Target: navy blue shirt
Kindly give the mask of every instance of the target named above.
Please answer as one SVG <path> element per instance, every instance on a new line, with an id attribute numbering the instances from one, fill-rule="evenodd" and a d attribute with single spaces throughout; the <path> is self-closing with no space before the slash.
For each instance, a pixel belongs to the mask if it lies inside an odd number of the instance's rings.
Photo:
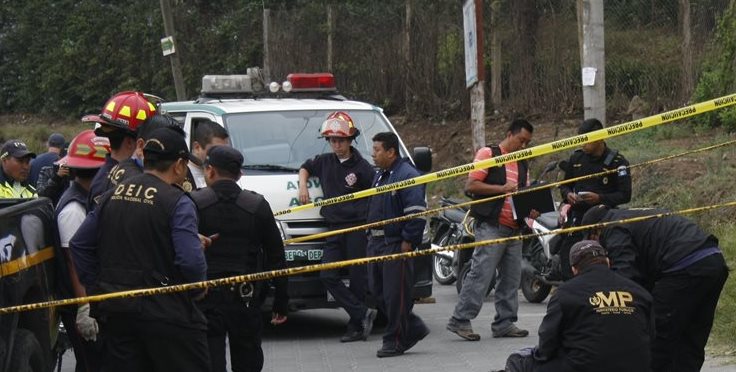
<path id="1" fill-rule="evenodd" d="M 193 282 L 206 280 L 206 263 L 203 254 L 194 254 L 201 250 L 201 243 L 197 234 L 198 229 L 197 212 L 193 201 L 188 197 L 182 196 L 177 202 L 170 221 L 172 239 L 175 253 L 174 265 L 180 270 L 185 281 Z M 94 210 L 86 218 L 70 242 L 70 246 L 75 266 L 80 280 L 83 285 L 88 286 L 95 284 L 99 270 L 99 260 L 96 253 L 98 237 L 98 214 Z"/>
<path id="2" fill-rule="evenodd" d="M 90 200 L 89 203 L 89 209 L 94 210 L 97 206 L 96 199 L 106 191 L 109 189 L 110 183 L 108 175 L 111 169 L 117 165 L 118 161 L 114 159 L 108 154 L 105 159 L 105 163 L 100 168 L 93 179 L 90 186 L 89 195 Z"/>
<path id="3" fill-rule="evenodd" d="M 60 157 L 57 153 L 51 152 L 47 152 L 37 156 L 36 158 L 31 161 L 30 166 L 31 164 L 28 181 L 32 186 L 36 187 L 37 182 L 39 174 L 42 168 L 46 166 L 53 166 L 54 162 L 58 161 Z"/>
<path id="4" fill-rule="evenodd" d="M 318 177 L 324 194 L 324 198 L 331 198 L 353 193 L 370 188 L 375 172 L 373 168 L 361 155 L 358 150 L 351 146 L 351 157 L 341 162 L 334 153 L 327 153 L 318 155 L 304 162 L 301 166 L 312 176 Z M 347 202 L 322 207 L 320 212 L 330 224 L 358 222 L 363 222 L 367 219 L 368 197 Z"/>

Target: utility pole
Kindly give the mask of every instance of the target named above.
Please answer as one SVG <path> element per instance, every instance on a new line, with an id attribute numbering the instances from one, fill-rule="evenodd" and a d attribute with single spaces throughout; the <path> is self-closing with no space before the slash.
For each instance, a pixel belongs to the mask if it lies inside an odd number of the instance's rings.
<path id="1" fill-rule="evenodd" d="M 264 8 L 263 13 L 263 73 L 265 81 L 271 81 L 270 76 L 271 70 L 271 66 L 269 48 L 269 37 L 270 9 Z"/>
<path id="2" fill-rule="evenodd" d="M 476 151 L 485 146 L 485 100 L 484 83 L 485 77 L 483 55 L 483 4 L 482 0 L 465 0 L 463 7 L 464 32 L 465 52 L 466 86 L 470 91 L 471 117 L 471 133 L 473 149 Z"/>
<path id="3" fill-rule="evenodd" d="M 183 101 L 187 99 L 186 91 L 180 63 L 179 56 L 175 51 L 170 56 L 171 65 L 175 88 L 178 101 Z M 169 0 L 160 0 L 160 4 L 162 13 L 165 33 L 167 37 L 170 37 L 175 46 L 175 34 L 173 18 L 170 5 Z"/>
<path id="4" fill-rule="evenodd" d="M 333 42 L 335 25 L 334 16 L 334 7 L 333 3 L 328 3 L 327 8 L 327 71 L 333 73 Z"/>
<path id="5" fill-rule="evenodd" d="M 579 38 L 582 72 L 582 81 L 584 112 L 584 119 L 597 118 L 606 126 L 605 68 L 604 25 L 604 5 L 603 0 L 577 0 Z"/>

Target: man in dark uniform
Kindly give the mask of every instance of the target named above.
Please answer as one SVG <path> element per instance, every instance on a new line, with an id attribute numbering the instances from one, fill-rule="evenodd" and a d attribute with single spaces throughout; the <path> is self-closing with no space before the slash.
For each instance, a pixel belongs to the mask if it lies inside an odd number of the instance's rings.
<path id="1" fill-rule="evenodd" d="M 586 240 L 577 243 L 572 247 L 569 257 L 575 277 L 560 286 L 550 299 L 546 314 L 539 328 L 539 344 L 533 354 L 539 365 L 536 371 L 643 371 L 649 371 L 650 359 L 650 338 L 653 334 L 652 297 L 646 290 L 636 283 L 617 274 L 610 270 L 606 251 L 598 242 Z"/>
<path id="2" fill-rule="evenodd" d="M 350 143 L 360 134 L 350 116 L 343 112 L 335 112 L 330 114 L 322 125 L 321 134 L 329 143 L 333 152 L 319 155 L 306 161 L 299 170 L 299 199 L 302 204 L 309 203 L 308 182 L 309 175 L 318 177 L 325 197 L 330 198 L 336 197 L 370 188 L 375 171 L 372 167 Z M 340 342 L 349 342 L 368 339 L 377 312 L 367 307 L 365 303 L 367 284 L 367 271 L 365 265 L 349 266 L 349 288 L 341 280 L 339 270 L 327 270 L 320 273 L 322 281 L 335 300 L 350 316 L 346 333 L 341 337 Z M 367 240 L 364 230 L 328 237 L 323 250 L 322 262 L 327 263 L 365 257 Z M 329 230 L 337 230 L 365 224 L 367 216 L 368 198 L 361 198 L 353 201 L 322 207 L 320 212 L 327 222 Z"/>
<path id="3" fill-rule="evenodd" d="M 109 177 L 111 169 L 119 163 L 131 157 L 135 151 L 136 143 L 136 132 L 138 127 L 147 119 L 155 114 L 156 108 L 141 92 L 125 91 L 112 96 L 105 104 L 99 115 L 87 115 L 82 118 L 83 122 L 93 123 L 97 126 L 94 132 L 99 136 L 106 137 L 110 140 L 111 151 L 105 162 L 96 175 L 92 182 L 89 194 L 91 202 L 90 207 L 93 211 L 98 204 L 97 200 L 101 195 L 112 187 L 111 181 Z"/>
<path id="4" fill-rule="evenodd" d="M 130 178 L 103 195 L 97 209 L 88 215 L 70 243 L 74 264 L 80 280 L 90 293 L 107 293 L 134 289 L 165 286 L 205 280 L 207 270 L 202 245 L 197 235 L 198 218 L 194 202 L 177 185 L 184 181 L 190 155 L 181 129 L 161 128 L 153 132 L 144 149 L 146 161 L 144 174 Z M 206 319 L 193 302 L 205 293 L 199 291 L 110 300 L 93 305 L 91 315 L 99 321 L 101 332 L 106 335 L 103 371 L 210 371 L 210 365 L 206 334 Z"/>
<path id="5" fill-rule="evenodd" d="M 576 150 L 564 166 L 564 180 L 570 179 L 615 169 L 617 172 L 560 186 L 563 203 L 561 207 L 561 218 L 567 218 L 567 226 L 578 226 L 585 212 L 593 206 L 601 204 L 614 208 L 630 201 L 632 188 L 630 175 L 628 167 L 630 163 L 617 150 L 609 148 L 603 140 L 586 143 L 581 149 Z M 583 239 L 583 233 L 573 233 L 566 236 L 561 246 L 560 256 L 563 278 L 568 279 L 572 276 L 568 260 L 569 254 L 569 249 L 574 243 Z M 583 134 L 602 129 L 604 125 L 597 119 L 593 118 L 583 121 L 578 130 L 578 134 Z"/>
<path id="6" fill-rule="evenodd" d="M 701 230 L 695 223 L 681 216 L 673 215 L 626 224 L 610 225 L 602 229 L 594 229 L 588 237 L 597 240 L 608 249 L 612 269 L 624 276 L 640 283 L 651 292 L 654 299 L 656 337 L 652 343 L 652 370 L 656 372 L 663 371 L 699 371 L 704 361 L 704 348 L 709 336 L 717 303 L 722 289 L 728 276 L 728 270 L 716 237 Z M 619 210 L 600 205 L 589 210 L 582 219 L 582 224 L 586 225 L 662 213 L 664 210 Z"/>
<path id="7" fill-rule="evenodd" d="M 228 146 L 215 146 L 210 148 L 204 162 L 204 176 L 208 187 L 195 191 L 192 195 L 200 213 L 199 232 L 208 236 L 219 235 L 207 249 L 208 279 L 215 279 L 252 273 L 266 269 L 281 269 L 285 267 L 285 256 L 283 244 L 270 205 L 260 194 L 240 188 L 236 182 L 240 179 L 244 159 L 239 151 Z M 260 282 L 239 284 L 229 287 L 212 288 L 199 304 L 208 320 L 208 340 L 213 372 L 226 372 L 226 336 L 228 337 L 233 371 L 261 371 L 264 360 L 261 344 L 262 322 L 260 296 Z M 272 323 L 277 324 L 283 323 L 288 309 L 287 278 L 279 278 L 276 284 Z"/>
<path id="8" fill-rule="evenodd" d="M 134 152 L 130 157 L 121 161 L 110 169 L 108 177 L 109 181 L 109 187 L 113 188 L 122 182 L 129 178 L 143 173 L 143 165 L 145 157 L 143 150 L 146 142 L 154 131 L 159 128 L 169 127 L 174 128 L 179 128 L 180 124 L 172 117 L 166 114 L 157 114 L 150 117 L 139 126 L 136 131 L 136 139 Z"/>
<path id="9" fill-rule="evenodd" d="M 388 319 L 383 338 L 382 348 L 377 351 L 378 358 L 398 356 L 402 354 L 428 335 L 430 331 L 419 317 L 412 312 L 413 304 L 412 288 L 413 278 L 413 260 L 402 259 L 383 262 L 369 265 L 369 284 L 372 294 L 376 297 L 379 306 Z M 398 136 L 390 132 L 382 132 L 373 136 L 373 161 L 380 169 L 373 182 L 374 187 L 398 182 L 419 176 L 418 172 L 408 159 L 400 157 Z M 370 230 L 368 249 L 369 256 L 380 256 L 412 251 L 420 244 L 426 221 L 420 218 L 408 221 L 387 225 L 381 230 Z M 368 218 L 369 223 L 402 216 L 426 210 L 425 189 L 423 185 L 416 186 L 379 194 L 370 198 Z"/>

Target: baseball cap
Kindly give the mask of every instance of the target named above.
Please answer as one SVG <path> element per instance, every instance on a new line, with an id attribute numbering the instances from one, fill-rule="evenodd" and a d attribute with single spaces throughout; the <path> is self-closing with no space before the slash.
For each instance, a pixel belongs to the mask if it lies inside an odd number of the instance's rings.
<path id="1" fill-rule="evenodd" d="M 597 119 L 593 118 L 585 120 L 580 124 L 580 125 L 578 129 L 578 134 L 583 134 L 597 130 L 602 129 L 603 127 L 602 123 Z"/>
<path id="2" fill-rule="evenodd" d="M 25 143 L 18 139 L 10 139 L 4 143 L 0 152 L 0 160 L 8 156 L 11 156 L 15 158 L 23 158 L 27 156 L 34 158 L 36 157 L 36 154 L 28 150 L 28 149 Z"/>
<path id="3" fill-rule="evenodd" d="M 48 142 L 49 147 L 56 147 L 61 148 L 63 147 L 65 143 L 65 139 L 63 135 L 59 133 L 54 133 L 49 136 L 47 143 Z"/>
<path id="4" fill-rule="evenodd" d="M 600 204 L 589 209 L 584 215 L 581 221 L 581 225 L 588 225 L 595 224 L 599 223 L 605 219 L 607 215 L 610 210 L 606 205 Z"/>
<path id="5" fill-rule="evenodd" d="M 574 244 L 571 248 L 569 255 L 570 264 L 574 266 L 578 265 L 584 258 L 591 257 L 606 257 L 607 252 L 597 241 L 591 240 L 584 240 Z"/>
<path id="6" fill-rule="evenodd" d="M 229 146 L 220 145 L 211 147 L 208 151 L 204 164 L 206 165 L 210 165 L 218 169 L 221 169 L 233 174 L 240 174 L 243 165 L 244 159 L 243 155 L 236 149 Z"/>
<path id="7" fill-rule="evenodd" d="M 166 160 L 187 159 L 195 162 L 198 161 L 188 150 L 184 136 L 184 132 L 180 128 L 164 127 L 156 129 L 151 133 L 149 138 L 145 143 L 143 150 L 145 159 L 148 160 Z"/>

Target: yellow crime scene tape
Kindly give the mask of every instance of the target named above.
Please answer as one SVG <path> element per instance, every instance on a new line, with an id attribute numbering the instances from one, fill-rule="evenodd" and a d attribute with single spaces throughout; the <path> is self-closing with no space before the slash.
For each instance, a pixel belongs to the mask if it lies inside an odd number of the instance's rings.
<path id="1" fill-rule="evenodd" d="M 129 298 L 170 293 L 257 281 L 265 280 L 305 273 L 337 269 L 349 266 L 369 264 L 393 260 L 413 258 L 437 253 L 441 251 L 453 251 L 472 248 L 485 245 L 498 244 L 510 241 L 527 239 L 541 236 L 568 233 L 606 227 L 610 225 L 632 223 L 674 215 L 697 213 L 720 208 L 736 206 L 736 201 L 701 207 L 680 210 L 600 223 L 554 230 L 546 232 L 473 242 L 401 253 L 355 259 L 261 272 L 257 273 L 191 283 L 162 287 L 139 289 L 75 298 L 20 305 L 0 308 L 0 315 L 17 312 L 29 311 L 52 307 L 98 302 L 120 298 Z"/>
<path id="2" fill-rule="evenodd" d="M 341 234 L 380 227 L 394 223 L 402 222 L 421 217 L 437 214 L 445 210 L 459 208 L 492 201 L 522 194 L 555 187 L 566 184 L 594 178 L 617 172 L 619 169 L 612 169 L 592 174 L 555 182 L 542 184 L 520 190 L 510 193 L 497 195 L 481 199 L 477 199 L 415 213 L 394 218 L 342 229 L 328 231 L 311 235 L 283 240 L 285 245 L 300 242 L 309 241 Z M 736 144 L 736 140 L 731 140 L 725 142 L 660 158 L 647 161 L 626 167 L 624 168 L 633 169 L 648 166 L 671 159 L 695 153 L 707 151 L 731 145 Z"/>
<path id="3" fill-rule="evenodd" d="M 639 130 L 682 119 L 736 104 L 736 93 L 721 97 L 633 121 L 555 141 L 484 160 L 454 167 L 405 180 L 364 190 L 357 192 L 302 205 L 275 212 L 273 216 L 279 216 L 304 210 L 372 196 L 378 194 L 414 186 L 469 173 L 475 170 L 484 169 L 538 156 L 545 155 L 577 147 L 583 144 L 631 133 Z"/>

